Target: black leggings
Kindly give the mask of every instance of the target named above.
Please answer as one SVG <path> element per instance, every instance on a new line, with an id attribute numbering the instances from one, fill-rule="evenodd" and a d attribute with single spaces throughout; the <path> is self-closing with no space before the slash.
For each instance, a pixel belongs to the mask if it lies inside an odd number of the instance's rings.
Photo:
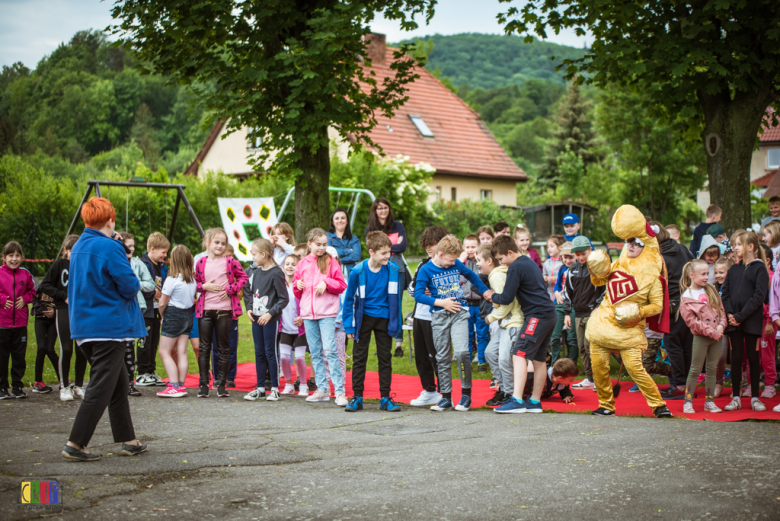
<path id="1" fill-rule="evenodd" d="M 71 358 L 75 349 L 75 386 L 83 387 L 87 362 L 87 358 L 79 346 L 75 346 L 71 336 L 69 322 L 68 307 L 56 309 L 56 324 L 60 345 L 60 362 L 59 373 L 62 387 L 69 387 L 70 366 Z"/>
<path id="2" fill-rule="evenodd" d="M 740 397 L 741 391 L 743 354 L 746 350 L 750 372 L 750 381 L 752 398 L 759 398 L 759 384 L 760 372 L 759 353 L 756 349 L 757 343 L 760 337 L 757 335 L 750 335 L 740 330 L 736 330 L 728 333 L 731 343 L 732 352 L 731 361 L 731 370 L 732 388 L 734 397 Z"/>
<path id="3" fill-rule="evenodd" d="M 35 364 L 35 382 L 43 382 L 43 372 L 45 360 L 47 356 L 51 362 L 59 382 L 59 358 L 55 349 L 55 345 L 57 337 L 55 317 L 49 318 L 36 315 L 34 324 L 37 348 Z"/>
<path id="4" fill-rule="evenodd" d="M 229 340 L 232 321 L 232 310 L 205 310 L 198 323 L 200 342 L 200 349 L 198 358 L 199 374 L 199 386 L 209 386 L 209 366 L 211 357 L 212 343 L 216 344 L 219 356 L 218 370 L 215 385 L 225 383 L 230 363 L 230 353 Z"/>

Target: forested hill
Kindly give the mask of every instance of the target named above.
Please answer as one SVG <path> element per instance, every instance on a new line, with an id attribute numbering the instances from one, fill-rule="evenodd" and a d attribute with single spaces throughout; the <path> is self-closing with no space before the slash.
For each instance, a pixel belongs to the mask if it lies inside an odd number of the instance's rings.
<path id="1" fill-rule="evenodd" d="M 434 42 L 426 68 L 430 70 L 439 69 L 442 77 L 448 77 L 453 85 L 458 88 L 465 84 L 472 90 L 477 88 L 488 89 L 513 85 L 522 86 L 526 80 L 533 78 L 546 80 L 564 84 L 563 74 L 554 70 L 563 59 L 575 59 L 584 55 L 585 50 L 540 41 L 535 39 L 533 43 L 525 43 L 523 37 L 468 33 L 448 36 L 436 35 L 422 39 Z M 555 56 L 555 60 L 550 60 L 550 56 Z"/>

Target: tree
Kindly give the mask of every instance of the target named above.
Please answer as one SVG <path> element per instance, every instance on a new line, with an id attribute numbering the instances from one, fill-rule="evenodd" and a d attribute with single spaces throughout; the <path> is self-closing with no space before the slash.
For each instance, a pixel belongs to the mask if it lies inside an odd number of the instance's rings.
<path id="1" fill-rule="evenodd" d="M 208 0 L 196 3 L 183 0 L 126 0 L 115 3 L 112 15 L 121 22 L 113 29 L 126 37 L 127 45 L 134 49 L 147 70 L 170 75 L 172 80 L 191 86 L 214 119 L 226 120 L 228 133 L 243 127 L 252 129 L 251 137 L 260 139 L 264 147 L 255 160 L 255 169 L 275 171 L 295 179 L 295 219 L 299 241 L 311 227 L 327 225 L 328 217 L 328 190 L 330 169 L 328 127 L 335 127 L 343 137 L 349 136 L 355 145 L 373 145 L 368 133 L 376 123 L 374 113 L 380 112 L 390 116 L 405 100 L 405 85 L 416 77 L 413 60 L 397 51 L 391 67 L 395 77 L 377 78 L 372 70 L 363 67 L 361 61 L 367 55 L 369 24 L 377 13 L 400 21 L 402 28 L 409 30 L 417 27 L 413 17 L 423 14 L 428 21 L 433 14 L 434 0 L 364 0 L 349 2 L 334 0 L 297 1 L 283 0 Z M 207 96 L 202 85 L 217 84 L 217 90 Z"/>
<path id="2" fill-rule="evenodd" d="M 507 33 L 525 34 L 529 42 L 532 32 L 545 39 L 548 28 L 556 33 L 573 27 L 579 36 L 589 32 L 595 41 L 582 58 L 563 60 L 568 75 L 601 86 L 612 84 L 636 86 L 646 92 L 653 104 L 664 108 L 671 121 L 699 131 L 707 156 L 707 167 L 711 200 L 724 209 L 723 224 L 731 231 L 750 222 L 749 172 L 752 152 L 768 106 L 780 100 L 780 4 L 775 0 L 694 0 L 683 3 L 670 0 L 649 0 L 642 2 L 627 0 L 531 0 L 520 8 L 512 7 L 498 18 Z"/>

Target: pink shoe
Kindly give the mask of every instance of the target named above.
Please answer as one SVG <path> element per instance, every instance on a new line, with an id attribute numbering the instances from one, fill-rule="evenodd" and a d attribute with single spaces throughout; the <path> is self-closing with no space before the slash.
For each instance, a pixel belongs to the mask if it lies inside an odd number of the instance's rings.
<path id="1" fill-rule="evenodd" d="M 176 398 L 185 396 L 187 393 L 186 389 L 181 388 L 177 389 L 169 384 L 165 390 L 157 393 L 156 392 L 157 396 L 165 398 L 165 397 Z"/>

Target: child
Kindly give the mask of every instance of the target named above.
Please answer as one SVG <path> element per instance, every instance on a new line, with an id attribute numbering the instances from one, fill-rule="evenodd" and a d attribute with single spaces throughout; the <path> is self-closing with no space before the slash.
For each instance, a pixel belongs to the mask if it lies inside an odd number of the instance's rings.
<path id="1" fill-rule="evenodd" d="M 146 310 L 143 315 L 148 335 L 138 340 L 136 347 L 137 370 L 139 375 L 135 382 L 137 386 L 164 386 L 168 385 L 156 374 L 156 362 L 160 336 L 161 318 L 158 310 L 162 287 L 167 275 L 168 269 L 164 262 L 170 248 L 170 243 L 164 235 L 158 232 L 154 232 L 147 238 L 147 252 L 142 255 L 141 260 L 147 268 L 155 283 L 155 289 L 143 293 L 146 300 Z"/>
<path id="2" fill-rule="evenodd" d="M 743 354 L 746 350 L 750 369 L 750 381 L 752 393 L 751 408 L 755 411 L 765 411 L 767 407 L 758 399 L 759 385 L 759 359 L 756 349 L 758 341 L 762 334 L 763 304 L 767 297 L 769 282 L 763 251 L 760 247 L 756 234 L 751 231 L 739 234 L 732 245 L 735 252 L 742 260 L 729 269 L 722 290 L 722 300 L 728 319 L 728 327 L 726 331 L 731 341 L 731 351 L 732 369 L 731 374 L 733 394 L 732 402 L 725 407 L 726 411 L 739 410 L 741 406 L 740 391 L 741 387 Z"/>
<path id="3" fill-rule="evenodd" d="M 256 238 L 251 245 L 251 254 L 257 267 L 248 278 L 248 282 L 244 287 L 243 294 L 248 317 L 252 323 L 252 331 L 255 351 L 257 384 L 255 390 L 245 395 L 244 400 L 255 401 L 265 396 L 266 369 L 270 372 L 271 387 L 270 394 L 266 397 L 266 401 L 279 401 L 279 370 L 276 341 L 279 328 L 279 320 L 289 300 L 284 273 L 274 260 L 274 244 L 265 238 Z"/>
<path id="4" fill-rule="evenodd" d="M 335 330 L 334 339 L 338 358 L 342 373 L 346 376 L 346 346 L 347 334 L 344 326 L 343 319 L 344 293 L 339 295 L 339 311 L 335 320 Z M 328 246 L 326 249 L 327 254 L 331 256 L 334 260 L 340 264 L 338 252 L 333 246 Z M 330 379 L 329 370 L 329 365 L 326 358 L 324 361 L 327 379 Z M 341 266 L 342 274 L 347 272 L 344 266 Z M 348 278 L 345 275 L 345 280 Z"/>
<path id="5" fill-rule="evenodd" d="M 499 237 L 501 235 L 505 235 L 510 236 L 510 227 L 508 223 L 503 221 L 497 221 L 493 226 L 494 235 L 494 239 Z"/>
<path id="6" fill-rule="evenodd" d="M 37 350 L 35 364 L 35 383 L 32 389 L 33 393 L 47 394 L 52 392 L 52 388 L 43 383 L 43 372 L 45 360 L 47 355 L 59 380 L 59 358 L 54 348 L 57 338 L 56 329 L 55 308 L 51 296 L 41 293 L 39 288 L 36 293 L 36 297 L 32 304 L 31 314 L 35 317 L 34 331 L 35 331 Z"/>
<path id="7" fill-rule="evenodd" d="M 564 303 L 564 320 L 567 328 L 571 328 L 571 319 L 570 314 L 573 309 L 575 330 L 579 351 L 586 379 L 572 387 L 578 389 L 591 388 L 595 389 L 590 354 L 590 344 L 586 337 L 586 328 L 592 312 L 599 306 L 606 290 L 606 286 L 595 286 L 592 282 L 587 263 L 588 257 L 592 249 L 588 238 L 580 235 L 572 243 L 572 250 L 577 262 L 568 270 L 566 280 L 566 295 Z"/>
<path id="8" fill-rule="evenodd" d="M 715 223 L 708 228 L 707 234 L 714 238 L 717 244 L 722 244 L 723 242 L 728 240 L 728 237 L 723 226 L 719 223 Z"/>
<path id="9" fill-rule="evenodd" d="M 293 283 L 296 267 L 300 259 L 297 255 L 291 254 L 286 257 L 282 268 L 285 274 L 285 283 L 288 295 L 288 305 L 283 309 L 279 325 L 279 343 L 281 368 L 286 384 L 284 390 L 279 394 L 286 395 L 295 394 L 295 386 L 292 382 L 291 361 L 294 352 L 294 362 L 299 382 L 304 382 L 304 385 L 299 387 L 299 396 L 308 397 L 309 393 L 306 384 L 307 369 L 305 357 L 306 351 L 306 339 L 300 316 L 300 301 L 294 296 Z"/>
<path id="10" fill-rule="evenodd" d="M 535 372 L 542 374 L 546 367 L 547 352 L 556 320 L 555 307 L 550 299 L 540 270 L 534 269 L 534 263 L 530 258 L 520 253 L 520 249 L 512 239 L 496 239 L 492 246 L 493 256 L 503 265 L 508 266 L 506 283 L 501 293 L 495 293 L 492 297 L 494 304 L 510 304 L 516 298 L 524 314 L 524 321 L 518 340 L 512 345 L 514 379 L 513 398 L 494 410 L 499 413 L 543 412 L 540 401 L 545 382 L 545 378 L 540 378 L 535 381 L 531 399 L 524 400 L 523 395 L 527 373 L 528 362 L 532 362 Z"/>
<path id="11" fill-rule="evenodd" d="M 163 285 L 158 309 L 162 321 L 161 325 L 160 356 L 163 362 L 169 381 L 166 389 L 156 394 L 160 397 L 169 397 L 176 398 L 186 396 L 187 391 L 184 385 L 188 369 L 187 344 L 193 321 L 194 302 L 197 286 L 192 272 L 193 258 L 189 249 L 183 245 L 178 245 L 171 251 L 170 262 L 170 272 Z M 177 356 L 176 360 L 171 356 L 175 349 Z"/>
<path id="12" fill-rule="evenodd" d="M 386 234 L 381 231 L 368 232 L 366 242 L 369 258 L 357 264 L 350 273 L 344 301 L 343 316 L 347 337 L 354 340 L 352 384 L 354 396 L 345 409 L 348 413 L 363 410 L 363 394 L 370 339 L 373 332 L 377 348 L 380 394 L 380 410 L 395 412 L 402 410 L 395 403 L 390 395 L 392 378 L 392 346 L 393 340 L 403 324 L 399 295 L 399 266 L 390 261 L 392 243 Z"/>
<path id="13" fill-rule="evenodd" d="M 562 221 L 562 225 L 564 230 L 564 240 L 567 242 L 572 242 L 574 238 L 580 235 L 579 232 L 580 226 L 581 226 L 579 218 L 576 214 L 570 213 L 565 215 Z"/>
<path id="14" fill-rule="evenodd" d="M 68 235 L 65 240 L 62 249 L 62 257 L 53 263 L 42 281 L 40 287 L 41 292 L 52 298 L 55 306 L 55 318 L 60 347 L 59 371 L 60 379 L 60 401 L 72 401 L 77 397 L 83 399 L 84 395 L 84 376 L 86 371 L 87 359 L 82 350 L 71 338 L 67 291 L 69 279 L 70 259 L 71 250 L 79 239 L 79 235 Z M 75 382 L 69 382 L 70 370 L 70 363 L 75 351 Z"/>
<path id="15" fill-rule="evenodd" d="M 719 360 L 717 368 L 715 389 L 713 394 L 714 398 L 720 397 L 723 387 L 725 370 L 725 366 L 727 361 L 729 349 L 729 342 L 728 335 L 724 335 L 721 340 L 721 348 Z M 734 263 L 731 259 L 721 256 L 715 264 L 715 277 L 716 281 L 714 286 L 718 291 L 719 297 L 721 297 L 722 288 L 728 271 Z"/>
<path id="16" fill-rule="evenodd" d="M 293 254 L 297 256 L 301 259 L 309 255 L 310 251 L 309 247 L 307 243 L 301 243 L 294 247 Z"/>
<path id="17" fill-rule="evenodd" d="M 133 270 L 140 282 L 141 286 L 137 299 L 142 312 L 146 312 L 146 300 L 143 293 L 153 291 L 155 287 L 155 283 L 144 263 L 138 258 L 133 256 L 135 248 L 134 236 L 128 232 L 117 232 L 123 242 L 127 256 Z M 128 394 L 131 396 L 141 396 L 135 385 L 135 346 L 139 339 L 127 342 L 126 349 L 125 363 L 128 372 L 129 384 Z"/>
<path id="18" fill-rule="evenodd" d="M 203 257 L 196 263 L 195 278 L 200 295 L 196 303 L 196 316 L 199 321 L 200 348 L 198 361 L 200 377 L 198 397 L 207 398 L 209 394 L 209 365 L 213 341 L 218 346 L 219 356 L 219 366 L 217 386 L 217 396 L 222 397 L 230 396 L 225 388 L 230 359 L 229 337 L 232 323 L 243 314 L 240 301 L 241 290 L 247 281 L 247 277 L 238 261 L 225 255 L 227 243 L 227 233 L 219 227 L 207 231 L 204 239 L 207 243 L 208 255 Z"/>
<path id="19" fill-rule="evenodd" d="M 775 271 L 771 267 L 771 260 L 773 256 L 773 252 L 770 247 L 766 245 L 762 245 L 766 258 L 766 262 L 770 280 L 769 301 L 769 305 L 764 303 L 764 319 L 763 323 L 762 336 L 759 342 L 759 359 L 764 375 L 764 389 L 759 397 L 764 398 L 774 398 L 776 392 L 774 387 L 777 377 L 776 354 L 776 344 L 777 326 L 772 318 L 770 306 L 774 298 L 773 295 L 776 287 L 774 283 L 775 275 Z M 750 396 L 750 385 L 742 391 L 742 396 Z M 780 222 L 772 221 L 766 226 L 768 227 L 776 224 L 780 225 Z M 748 369 L 748 380 L 750 377 L 750 373 Z"/>
<path id="20" fill-rule="evenodd" d="M 564 307 L 566 295 L 566 279 L 568 275 L 568 270 L 576 264 L 576 259 L 571 250 L 572 246 L 572 242 L 567 242 L 563 244 L 561 251 L 562 266 L 559 270 L 556 282 L 553 288 L 553 301 L 556 312 L 556 324 L 551 337 L 550 351 L 551 357 L 550 363 L 553 364 L 561 357 L 568 357 L 576 362 L 578 355 L 578 349 L 577 336 L 574 328 L 566 327 L 566 323 L 564 319 Z M 567 350 L 564 345 L 564 333 Z M 575 314 L 572 308 L 571 315 Z"/>
<path id="21" fill-rule="evenodd" d="M 691 365 L 686 384 L 683 414 L 694 414 L 693 399 L 698 377 L 706 359 L 706 397 L 704 412 L 718 413 L 722 411 L 714 404 L 714 388 L 718 362 L 720 355 L 720 341 L 727 325 L 725 311 L 715 288 L 707 282 L 709 275 L 709 265 L 700 258 L 686 264 L 680 279 L 681 304 L 679 310 L 686 324 L 691 330 L 694 336 L 692 351 Z"/>
<path id="22" fill-rule="evenodd" d="M 5 245 L 2 252 L 2 267 L 0 267 L 0 399 L 12 398 L 21 399 L 27 397 L 23 390 L 23 379 L 26 368 L 25 358 L 27 345 L 28 306 L 35 298 L 36 293 L 33 278 L 29 271 L 20 267 L 24 257 L 22 247 L 18 242 L 12 241 Z M 9 358 L 11 362 L 11 393 L 8 392 Z"/>
<path id="23" fill-rule="evenodd" d="M 348 402 L 345 395 L 344 378 L 336 351 L 335 340 L 335 319 L 339 310 L 339 295 L 347 288 L 338 262 L 327 254 L 327 236 L 325 231 L 316 227 L 309 232 L 307 245 L 312 253 L 301 260 L 296 267 L 294 279 L 294 294 L 300 301 L 301 317 L 303 318 L 318 390 L 305 399 L 310 402 L 329 401 L 329 388 L 323 358 L 328 357 L 331 378 L 335 389 L 337 406 L 346 406 Z"/>
<path id="24" fill-rule="evenodd" d="M 706 210 L 706 220 L 702 222 L 693 230 L 693 234 L 689 249 L 696 257 L 698 252 L 704 250 L 701 246 L 701 242 L 707 231 L 714 223 L 719 223 L 722 216 L 722 210 L 718 205 L 710 204 Z"/>
<path id="25" fill-rule="evenodd" d="M 543 277 L 546 283 L 551 299 L 554 299 L 554 287 L 558 277 L 558 272 L 563 266 L 563 262 L 561 256 L 561 249 L 565 242 L 562 236 L 554 235 L 548 238 L 546 246 L 548 257 L 543 263 Z"/>
<path id="26" fill-rule="evenodd" d="M 237 354 L 239 339 L 239 333 L 238 320 L 234 319 L 230 325 L 229 346 L 230 359 L 225 384 L 226 388 L 231 389 L 235 388 L 235 380 L 237 372 Z M 212 379 L 213 377 L 212 389 L 217 389 L 218 382 L 217 369 L 219 366 L 219 351 L 216 344 L 212 344 Z M 225 248 L 224 256 L 230 258 L 234 258 L 234 249 L 232 245 L 228 243 Z M 248 276 L 252 269 L 258 268 L 253 262 L 246 272 Z M 266 387 L 270 390 L 270 379 L 266 379 Z"/>
<path id="27" fill-rule="evenodd" d="M 513 236 L 519 249 L 521 254 L 529 256 L 537 265 L 541 271 L 543 269 L 542 262 L 537 250 L 530 248 L 531 238 L 530 230 L 522 224 L 518 224 L 514 231 Z"/>
<path id="28" fill-rule="evenodd" d="M 485 356 L 497 381 L 496 394 L 487 402 L 487 406 L 497 406 L 502 404 L 506 399 L 511 398 L 514 384 L 513 371 L 510 351 L 522 327 L 524 319 L 520 306 L 515 298 L 510 305 L 494 305 L 494 309 L 485 318 L 486 323 L 491 324 L 495 323 L 499 326 L 492 337 L 485 352 Z M 502 292 L 506 281 L 507 266 L 501 265 L 491 252 L 492 245 L 481 246 L 478 255 L 478 265 L 483 275 L 488 275 L 490 288 L 498 292 Z"/>
<path id="29" fill-rule="evenodd" d="M 770 198 L 768 202 L 768 208 L 771 215 L 761 220 L 761 227 L 764 228 L 770 222 L 776 220 L 780 220 L 780 196 L 775 195 Z"/>
<path id="30" fill-rule="evenodd" d="M 544 388 L 541 395 L 541 399 L 547 399 L 557 393 L 566 404 L 570 403 L 573 399 L 573 394 L 570 388 L 571 383 L 579 374 L 579 369 L 576 362 L 568 358 L 561 358 L 555 362 L 552 366 L 547 368 Z M 524 391 L 524 396 L 528 399 L 532 394 L 535 381 L 535 372 L 529 372 Z"/>
<path id="31" fill-rule="evenodd" d="M 673 224 L 664 226 L 669 234 L 671 239 L 675 241 L 679 244 L 680 240 L 681 232 L 678 226 Z"/>
<path id="32" fill-rule="evenodd" d="M 481 298 L 481 293 L 476 291 L 474 287 L 465 277 L 461 276 L 460 281 L 465 299 L 467 303 L 470 316 L 468 323 L 469 345 L 472 349 L 475 344 L 475 334 L 477 349 L 478 372 L 487 372 L 487 367 L 485 360 L 485 352 L 489 339 L 489 329 L 487 324 L 483 321 L 479 315 L 479 309 Z M 477 270 L 477 264 L 476 253 L 479 246 L 479 239 L 477 235 L 473 234 L 468 234 L 463 241 L 463 246 L 464 250 L 459 260 L 470 270 L 476 272 Z"/>
<path id="33" fill-rule="evenodd" d="M 494 239 L 494 233 L 490 226 L 483 226 L 478 229 L 476 236 L 478 237 L 480 246 L 485 245 L 490 245 Z"/>
<path id="34" fill-rule="evenodd" d="M 460 243 L 454 235 L 447 235 L 438 242 L 433 260 L 418 270 L 414 296 L 416 301 L 432 307 L 432 328 L 438 368 L 439 387 L 443 397 L 431 410 L 436 411 L 444 411 L 452 409 L 452 352 L 450 346 L 451 340 L 461 377 L 462 394 L 461 399 L 455 409 L 459 411 L 468 411 L 471 404 L 471 385 L 472 369 L 470 364 L 467 328 L 470 315 L 460 282 L 460 276 L 464 275 L 486 299 L 493 295 L 476 274 L 459 261 L 458 257 L 462 251 Z M 426 289 L 431 294 L 426 296 Z"/>
<path id="35" fill-rule="evenodd" d="M 767 223 L 762 229 L 762 240 L 768 245 L 771 250 L 771 267 L 772 271 L 777 271 L 777 264 L 780 257 L 780 221 L 774 220 Z"/>
<path id="36" fill-rule="evenodd" d="M 433 336 L 431 306 L 416 302 L 413 312 L 413 334 L 416 356 L 414 357 L 417 370 L 423 390 L 418 398 L 413 399 L 409 404 L 413 406 L 426 406 L 438 404 L 442 397 L 437 390 L 436 380 L 438 371 L 437 367 L 436 348 Z M 408 290 L 413 298 L 420 269 L 434 258 L 437 244 L 448 234 L 448 230 L 441 226 L 431 226 L 424 230 L 419 241 L 421 248 L 426 251 L 428 257 L 423 259 L 418 266 L 414 276 L 413 281 Z"/>
<path id="37" fill-rule="evenodd" d="M 721 250 L 714 237 L 710 235 L 704 235 L 700 242 L 701 246 L 697 258 L 706 261 L 709 266 L 708 284 L 712 284 L 715 282 L 714 275 L 714 265 L 720 256 Z"/>
<path id="38" fill-rule="evenodd" d="M 282 222 L 277 224 L 273 227 L 271 239 L 274 246 L 274 255 L 273 253 L 274 262 L 279 266 L 283 265 L 285 258 L 289 255 L 294 253 L 295 249 L 294 234 L 293 230 L 289 224 L 284 222 Z"/>

